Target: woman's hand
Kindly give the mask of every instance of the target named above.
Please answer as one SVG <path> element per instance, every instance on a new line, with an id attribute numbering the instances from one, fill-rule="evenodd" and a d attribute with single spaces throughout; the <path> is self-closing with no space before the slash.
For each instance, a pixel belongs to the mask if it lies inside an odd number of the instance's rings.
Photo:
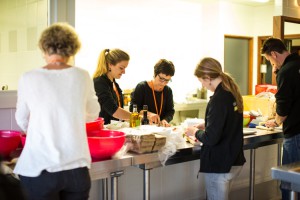
<path id="1" fill-rule="evenodd" d="M 170 127 L 171 126 L 166 120 L 162 120 L 160 123 L 161 126 L 166 127 Z"/>
<path id="2" fill-rule="evenodd" d="M 197 128 L 201 130 L 204 130 L 205 128 L 205 122 L 201 123 L 195 126 Z"/>
<path id="3" fill-rule="evenodd" d="M 189 128 L 188 126 L 185 132 L 186 135 L 189 136 L 195 136 L 195 134 L 199 129 L 195 126 L 190 126 Z"/>
<path id="4" fill-rule="evenodd" d="M 154 113 L 152 113 L 148 111 L 148 117 L 150 124 L 159 124 L 160 123 L 160 119 L 159 115 L 158 115 Z"/>

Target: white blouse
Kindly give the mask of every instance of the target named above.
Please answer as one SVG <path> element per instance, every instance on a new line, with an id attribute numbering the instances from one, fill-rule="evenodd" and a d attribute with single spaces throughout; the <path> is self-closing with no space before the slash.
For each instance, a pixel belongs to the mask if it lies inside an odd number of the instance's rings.
<path id="1" fill-rule="evenodd" d="M 95 92 L 93 83 L 87 71 L 77 67 L 70 67 L 70 68 L 59 70 L 50 70 L 42 68 L 36 69 L 23 74 L 19 82 L 17 106 L 15 115 L 17 123 L 22 130 L 27 133 L 26 142 L 25 146 L 17 162 L 14 173 L 30 177 L 36 177 L 44 170 L 50 172 L 54 172 L 82 167 L 86 167 L 90 168 L 91 162 L 91 158 L 88 146 L 85 125 L 86 121 L 91 121 L 97 118 L 100 111 L 100 107 Z"/>

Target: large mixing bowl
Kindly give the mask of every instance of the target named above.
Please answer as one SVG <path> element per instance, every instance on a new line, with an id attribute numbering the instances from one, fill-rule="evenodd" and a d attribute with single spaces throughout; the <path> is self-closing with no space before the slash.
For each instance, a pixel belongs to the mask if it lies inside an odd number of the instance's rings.
<path id="1" fill-rule="evenodd" d="M 25 146 L 26 138 L 26 134 L 21 134 L 21 143 L 23 149 Z"/>
<path id="2" fill-rule="evenodd" d="M 109 159 L 116 153 L 121 149 L 124 144 L 125 140 L 125 134 L 124 132 L 108 130 L 99 130 L 91 132 L 90 133 L 88 137 L 88 142 L 91 155 L 93 161 L 97 161 Z"/>
<path id="3" fill-rule="evenodd" d="M 91 132 L 100 130 L 104 128 L 104 119 L 99 117 L 99 118 L 94 121 L 90 122 L 87 122 L 86 125 L 86 130 L 88 137 Z"/>
<path id="4" fill-rule="evenodd" d="M 0 155 L 4 157 L 4 158 L 8 158 L 12 152 L 16 150 L 18 147 L 20 143 L 21 139 L 20 134 L 21 136 L 21 132 L 20 131 L 8 130 L 0 130 Z"/>

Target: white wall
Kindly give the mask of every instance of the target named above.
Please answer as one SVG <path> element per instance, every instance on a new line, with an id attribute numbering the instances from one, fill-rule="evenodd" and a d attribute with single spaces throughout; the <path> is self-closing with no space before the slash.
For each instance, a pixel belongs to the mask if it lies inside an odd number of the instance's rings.
<path id="1" fill-rule="evenodd" d="M 127 51 L 131 56 L 131 60 L 125 75 L 119 81 L 123 89 L 132 88 L 140 81 L 152 78 L 154 65 L 158 59 L 165 58 L 173 61 L 176 68 L 174 80 L 170 85 L 174 91 L 176 100 L 184 99 L 186 93 L 192 92 L 200 85 L 193 75 L 194 68 L 201 58 L 205 56 L 211 56 L 217 58 L 222 64 L 224 59 L 224 34 L 238 35 L 254 37 L 254 68 L 253 78 L 256 85 L 257 45 L 257 36 L 272 35 L 273 15 L 278 15 L 278 12 L 282 12 L 282 5 L 277 2 L 276 12 L 274 6 L 253 7 L 216 0 L 166 0 L 162 1 L 156 0 L 151 1 L 145 0 L 114 0 L 108 1 L 86 0 L 76 0 L 76 28 L 80 34 L 84 46 L 76 58 L 76 65 L 88 69 L 92 75 L 95 68 L 99 52 L 104 48 L 121 48 Z M 0 0 L 0 86 L 9 85 L 9 89 L 17 90 L 17 83 L 20 76 L 24 72 L 43 65 L 44 61 L 36 43 L 41 31 L 47 26 L 48 0 Z M 285 33 L 290 34 L 300 33 L 300 25 L 287 23 Z"/>
<path id="2" fill-rule="evenodd" d="M 14 90 L 17 89 L 17 85 L 20 75 L 26 71 L 42 66 L 44 62 L 37 46 L 38 37 L 43 29 L 47 27 L 47 0 L 0 0 L 0 86 L 7 85 L 10 90 Z"/>
<path id="3" fill-rule="evenodd" d="M 99 52 L 105 48 L 120 48 L 130 53 L 131 59 L 125 75 L 118 81 L 121 85 L 122 89 L 134 88 L 139 81 L 152 79 L 153 73 L 153 68 L 155 63 L 161 58 L 165 58 L 172 61 L 175 65 L 176 71 L 173 80 L 170 85 L 176 92 L 196 89 L 197 80 L 193 77 L 193 71 L 202 54 L 206 47 L 202 43 L 202 36 L 204 32 L 202 21 L 202 5 L 194 2 L 177 0 L 167 0 L 163 1 L 155 0 L 150 1 L 142 0 L 121 0 L 105 1 L 89 0 L 89 2 L 78 0 L 76 3 L 76 28 L 82 38 L 83 47 L 76 59 L 76 65 L 88 68 L 91 74 L 94 72 Z M 183 83 L 187 84 L 190 88 L 184 88 Z M 185 78 L 186 73 L 190 76 Z"/>
<path id="4" fill-rule="evenodd" d="M 274 6 L 254 7 L 230 3 L 226 1 L 163 0 L 165 1 L 155 0 L 151 1 L 145 0 L 114 0 L 110 1 L 84 0 L 76 0 L 76 7 L 75 26 L 82 39 L 83 47 L 76 58 L 76 65 L 88 69 L 92 76 L 96 66 L 98 55 L 103 48 L 120 48 L 130 53 L 131 59 L 125 75 L 118 81 L 121 85 L 122 89 L 134 88 L 139 81 L 152 79 L 153 73 L 153 67 L 159 58 L 165 58 L 174 62 L 176 70 L 173 82 L 169 83 L 173 90 L 176 101 L 180 101 L 185 98 L 185 95 L 194 91 L 200 84 L 193 74 L 196 65 L 202 57 L 209 56 L 216 57 L 222 64 L 224 60 L 224 34 L 254 37 L 254 43 L 253 84 L 256 84 L 257 48 L 257 36 L 272 35 L 273 29 L 273 16 L 275 12 Z M 299 32 L 300 26 L 299 29 L 290 32 Z M 295 29 L 295 26 L 286 29 Z"/>

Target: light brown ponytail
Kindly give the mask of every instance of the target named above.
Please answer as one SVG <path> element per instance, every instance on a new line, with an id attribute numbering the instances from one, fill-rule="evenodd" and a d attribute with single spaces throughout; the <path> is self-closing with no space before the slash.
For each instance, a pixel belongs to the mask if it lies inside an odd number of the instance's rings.
<path id="1" fill-rule="evenodd" d="M 220 76 L 222 80 L 222 85 L 225 90 L 231 92 L 235 99 L 237 104 L 238 112 L 241 113 L 243 112 L 243 100 L 238 86 L 234 80 L 229 74 L 225 73 L 223 73 L 221 65 L 216 59 L 208 57 L 204 58 L 203 58 L 197 66 L 195 70 L 194 75 L 199 78 L 202 78 L 207 76 L 213 79 L 214 79 Z"/>
<path id="2" fill-rule="evenodd" d="M 238 86 L 235 81 L 229 74 L 225 73 L 221 73 L 222 85 L 225 90 L 231 92 L 235 99 L 237 104 L 238 112 L 241 113 L 243 112 L 243 99 Z"/>
<path id="3" fill-rule="evenodd" d="M 115 65 L 120 62 L 123 61 L 129 61 L 130 57 L 127 53 L 119 49 L 111 49 L 113 50 L 107 49 L 105 49 L 101 51 L 99 56 L 98 58 L 98 62 L 96 70 L 93 76 L 93 78 L 96 78 L 102 75 L 107 73 L 109 70 L 109 64 Z"/>

